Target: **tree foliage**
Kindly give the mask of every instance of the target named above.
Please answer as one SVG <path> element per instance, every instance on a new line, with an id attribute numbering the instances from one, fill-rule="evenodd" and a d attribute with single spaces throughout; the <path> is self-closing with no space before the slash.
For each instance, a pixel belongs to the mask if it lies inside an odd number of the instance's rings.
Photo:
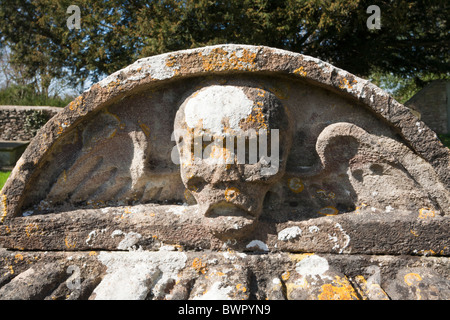
<path id="1" fill-rule="evenodd" d="M 449 4 L 448 0 L 377 0 L 244 0 L 240 1 L 208 0 L 0 0 L 0 40 L 11 49 L 13 63 L 26 66 L 26 77 L 38 77 L 43 88 L 49 85 L 49 79 L 67 77 L 72 81 L 73 85 L 82 84 L 90 77 L 94 81 L 123 67 L 142 57 L 177 50 L 224 43 L 264 45 L 285 49 L 317 57 L 358 75 L 367 77 L 375 71 L 402 77 L 433 75 L 439 78 L 450 74 L 450 37 L 448 24 Z M 369 30 L 365 24 L 370 14 L 366 12 L 368 5 L 379 5 L 381 12 L 381 29 Z M 81 13 L 81 28 L 69 30 L 66 25 L 68 7 L 73 4 L 79 6 Z"/>

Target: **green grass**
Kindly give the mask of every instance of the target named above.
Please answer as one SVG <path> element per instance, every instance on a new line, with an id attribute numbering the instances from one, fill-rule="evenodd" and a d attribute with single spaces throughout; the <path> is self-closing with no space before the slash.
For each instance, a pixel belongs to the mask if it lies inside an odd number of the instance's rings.
<path id="1" fill-rule="evenodd" d="M 5 183 L 11 172 L 9 171 L 6 172 L 0 171 L 0 189 L 2 188 Z"/>
<path id="2" fill-rule="evenodd" d="M 439 136 L 439 137 L 443 144 L 449 148 L 450 148 L 450 134 L 442 134 L 440 135 Z"/>

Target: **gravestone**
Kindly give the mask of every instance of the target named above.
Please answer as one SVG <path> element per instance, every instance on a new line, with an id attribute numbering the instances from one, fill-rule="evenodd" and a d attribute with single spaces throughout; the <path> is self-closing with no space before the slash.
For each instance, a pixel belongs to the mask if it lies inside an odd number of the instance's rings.
<path id="1" fill-rule="evenodd" d="M 419 113 L 419 118 L 423 121 L 434 131 L 439 134 L 450 134 L 450 81 L 436 80 L 430 83 L 408 100 L 404 105 Z"/>
<path id="2" fill-rule="evenodd" d="M 71 103 L 40 130 L 18 162 L 0 195 L 0 232 L 1 250 L 0 299 L 444 299 L 450 298 L 449 258 L 450 172 L 450 153 L 433 132 L 404 106 L 367 81 L 312 57 L 262 46 L 220 45 L 165 54 L 139 60 L 94 85 Z"/>

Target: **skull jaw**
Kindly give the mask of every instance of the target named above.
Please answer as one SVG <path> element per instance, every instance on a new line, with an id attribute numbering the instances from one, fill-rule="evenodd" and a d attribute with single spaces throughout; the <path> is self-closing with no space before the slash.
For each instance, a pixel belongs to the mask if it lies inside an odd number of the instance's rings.
<path id="1" fill-rule="evenodd" d="M 237 240 L 241 239 L 246 236 L 254 230 L 260 212 L 250 212 L 233 204 L 222 202 L 219 203 L 213 204 L 200 205 L 200 210 L 202 210 L 204 214 L 204 224 L 214 236 L 223 241 L 232 239 Z"/>

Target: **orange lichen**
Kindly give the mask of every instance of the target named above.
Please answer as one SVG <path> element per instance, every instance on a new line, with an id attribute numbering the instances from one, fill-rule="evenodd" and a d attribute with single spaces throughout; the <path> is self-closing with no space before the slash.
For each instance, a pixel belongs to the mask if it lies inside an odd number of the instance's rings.
<path id="1" fill-rule="evenodd" d="M 10 271 L 9 271 L 11 275 L 14 274 L 14 270 L 12 266 L 13 265 L 9 265 L 9 267 L 8 267 Z"/>
<path id="2" fill-rule="evenodd" d="M 75 248 L 76 244 L 74 241 L 74 243 L 70 243 L 68 239 L 68 236 L 66 236 L 64 242 L 65 240 L 65 245 L 68 249 L 72 249 Z"/>
<path id="3" fill-rule="evenodd" d="M 265 118 L 261 107 L 255 107 L 252 112 L 244 121 L 244 123 L 251 124 L 256 124 L 256 128 L 253 127 L 253 129 L 268 129 L 268 127 L 265 121 Z M 258 105 L 262 105 L 262 102 L 257 102 Z"/>
<path id="4" fill-rule="evenodd" d="M 311 256 L 315 254 L 313 253 L 303 253 L 301 254 L 289 254 L 289 258 L 296 263 L 301 261 L 306 258 Z"/>
<path id="5" fill-rule="evenodd" d="M 11 232 L 11 231 L 9 227 L 10 226 L 6 226 L 5 224 L 4 228 L 5 226 L 5 230 L 6 234 L 12 233 Z"/>
<path id="6" fill-rule="evenodd" d="M 421 276 L 419 274 L 415 273 L 409 273 L 404 276 L 404 282 L 409 286 L 413 286 L 414 284 L 416 297 L 417 300 L 421 300 L 421 291 L 419 287 L 418 283 L 423 280 Z"/>
<path id="7" fill-rule="evenodd" d="M 200 258 L 196 258 L 193 260 L 192 267 L 199 273 L 205 274 L 207 270 L 207 264 L 202 262 Z"/>
<path id="8" fill-rule="evenodd" d="M 350 82 L 348 79 L 344 78 L 340 80 L 339 88 L 341 89 L 345 89 L 347 87 L 348 89 L 352 89 L 354 87 L 350 84 L 356 84 L 357 82 L 358 81 L 354 80 Z"/>
<path id="9" fill-rule="evenodd" d="M 321 286 L 322 292 L 318 296 L 318 300 L 352 300 L 359 299 L 354 288 L 353 287 L 345 276 L 343 277 L 336 276 L 332 284 L 325 284 Z"/>
<path id="10" fill-rule="evenodd" d="M 221 147 L 214 145 L 211 148 L 210 158 L 222 161 L 224 163 L 225 163 L 230 160 L 232 156 L 230 151 L 226 148 Z"/>
<path id="11" fill-rule="evenodd" d="M 148 137 L 150 136 L 150 129 L 146 124 L 142 123 L 139 120 L 139 125 L 142 130 L 147 138 Z"/>
<path id="12" fill-rule="evenodd" d="M 424 219 L 431 218 L 435 216 L 435 211 L 429 208 L 421 208 L 419 211 L 418 219 Z"/>
<path id="13" fill-rule="evenodd" d="M 83 103 L 83 98 L 81 95 L 79 96 L 71 102 L 70 102 L 68 106 L 71 111 L 77 110 Z"/>
<path id="14" fill-rule="evenodd" d="M 205 55 L 200 53 L 202 60 L 202 66 L 205 71 L 216 71 L 233 70 L 237 70 L 250 71 L 255 69 L 256 65 L 256 53 L 244 49 L 239 55 L 234 52 L 228 52 L 221 48 L 214 48 L 209 54 Z"/>
<path id="15" fill-rule="evenodd" d="M 420 236 L 415 232 L 417 231 L 411 230 L 410 229 L 410 233 L 414 235 L 416 237 Z"/>
<path id="16" fill-rule="evenodd" d="M 323 208 L 321 208 L 318 212 L 319 214 L 327 216 L 332 216 L 338 214 L 338 209 L 332 206 L 327 206 Z"/>
<path id="17" fill-rule="evenodd" d="M 225 191 L 225 198 L 227 202 L 235 200 L 237 196 L 238 196 L 240 192 L 237 188 L 231 187 L 232 188 L 227 188 Z"/>
<path id="18" fill-rule="evenodd" d="M 236 285 L 236 289 L 239 291 L 246 292 L 247 290 L 247 289 L 243 284 L 239 283 Z"/>
<path id="19" fill-rule="evenodd" d="M 105 108 L 103 112 L 106 114 L 115 118 L 118 124 L 118 126 L 120 129 L 124 129 L 125 127 L 125 125 L 117 115 L 110 112 Z M 115 136 L 117 130 L 113 130 L 115 131 L 108 137 L 111 138 Z"/>
<path id="20" fill-rule="evenodd" d="M 66 122 L 61 123 L 63 124 L 59 123 L 58 125 L 58 129 L 57 134 L 59 135 L 63 133 L 64 129 L 68 127 L 70 125 Z"/>
<path id="21" fill-rule="evenodd" d="M 174 56 L 170 56 L 166 61 L 166 66 L 170 68 L 174 66 L 176 62 L 176 57 Z"/>
<path id="22" fill-rule="evenodd" d="M 415 273 L 409 273 L 405 275 L 404 278 L 405 283 L 409 286 L 411 286 L 417 282 L 422 281 L 422 277 L 419 274 Z"/>
<path id="23" fill-rule="evenodd" d="M 5 218 L 7 214 L 7 198 L 5 194 L 1 193 L 0 201 L 1 207 L 1 214 L 0 223 L 3 223 Z"/>
<path id="24" fill-rule="evenodd" d="M 166 66 L 174 71 L 174 76 L 178 75 L 180 72 L 179 64 L 177 67 L 177 57 L 175 56 L 170 56 L 166 61 Z"/>
<path id="25" fill-rule="evenodd" d="M 288 271 L 284 272 L 281 276 L 281 277 L 283 281 L 287 281 L 290 277 L 290 273 L 291 272 Z"/>
<path id="26" fill-rule="evenodd" d="M 295 74 L 296 74 L 300 75 L 304 77 L 307 75 L 306 71 L 304 71 L 304 67 L 302 66 L 292 72 Z"/>
<path id="27" fill-rule="evenodd" d="M 288 186 L 291 191 L 295 193 L 299 193 L 303 191 L 304 189 L 304 185 L 300 178 L 295 177 L 293 178 L 288 179 Z"/>
<path id="28" fill-rule="evenodd" d="M 24 259 L 22 254 L 18 253 L 15 255 L 15 262 L 17 263 L 18 261 L 22 261 Z"/>
<path id="29" fill-rule="evenodd" d="M 370 296 L 371 299 L 375 298 L 377 300 L 389 300 L 389 298 L 386 293 L 381 287 L 378 283 L 373 283 L 372 281 L 368 281 L 361 275 L 359 275 L 354 278 L 354 280 L 357 284 L 356 289 L 359 294 L 362 298 L 364 300 L 368 300 Z"/>
<path id="30" fill-rule="evenodd" d="M 361 209 L 367 206 L 367 204 L 363 203 L 361 203 L 361 205 L 356 207 L 354 212 L 357 214 L 359 214 Z"/>
<path id="31" fill-rule="evenodd" d="M 38 225 L 34 223 L 31 223 L 29 224 L 25 227 L 25 231 L 28 237 L 29 237 L 35 232 L 40 229 Z"/>

